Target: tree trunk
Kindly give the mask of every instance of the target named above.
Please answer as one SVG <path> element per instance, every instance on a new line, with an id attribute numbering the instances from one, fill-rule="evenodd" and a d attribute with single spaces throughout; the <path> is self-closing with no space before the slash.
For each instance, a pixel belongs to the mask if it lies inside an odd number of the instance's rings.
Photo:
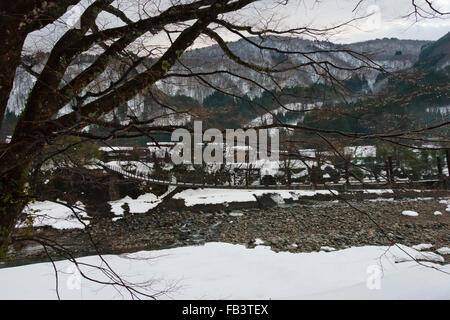
<path id="1" fill-rule="evenodd" d="M 26 162 L 16 167 L 0 178 L 0 261 L 4 259 L 11 239 L 11 235 L 13 231 L 20 213 L 22 212 L 29 199 L 25 188 L 27 180 L 30 162 Z"/>
<path id="2" fill-rule="evenodd" d="M 443 169 L 442 165 L 441 158 L 440 156 L 437 156 L 436 161 L 437 161 L 438 177 L 439 180 L 443 180 L 444 176 L 443 175 Z"/>
<path id="3" fill-rule="evenodd" d="M 42 150 L 45 144 L 43 140 L 39 138 L 38 134 L 31 125 L 26 125 L 22 118 L 17 125 L 11 142 L 7 144 L 5 149 L 2 154 L 2 160 L 0 163 L 0 259 L 7 252 L 7 248 L 10 243 L 11 234 L 14 229 L 17 219 L 30 199 L 29 193 L 30 185 L 29 174 L 33 160 Z"/>
<path id="4" fill-rule="evenodd" d="M 392 186 L 393 185 L 395 181 L 394 176 L 393 167 L 392 158 L 390 155 L 388 158 L 388 164 L 389 178 L 389 182 Z"/>
<path id="5" fill-rule="evenodd" d="M 17 68 L 20 62 L 21 53 L 26 34 L 21 34 L 18 30 L 18 25 L 15 23 L 5 26 L 7 23 L 1 23 L 0 26 L 3 30 L 4 36 L 0 36 L 0 65 L 2 66 L 2 70 L 0 73 L 0 126 L 3 121 L 7 105 L 12 88 Z"/>
<path id="6" fill-rule="evenodd" d="M 55 21 L 59 17 L 64 14 L 69 6 L 77 4 L 80 0 L 58 0 L 58 4 L 48 5 L 47 1 L 39 0 L 40 1 L 18 0 L 13 1 L 0 1 L 0 29 L 2 33 L 0 37 L 0 65 L 2 69 L 0 73 L 0 126 L 3 121 L 6 109 L 16 72 L 17 67 L 19 66 L 23 47 L 26 38 L 29 33 L 40 29 Z"/>

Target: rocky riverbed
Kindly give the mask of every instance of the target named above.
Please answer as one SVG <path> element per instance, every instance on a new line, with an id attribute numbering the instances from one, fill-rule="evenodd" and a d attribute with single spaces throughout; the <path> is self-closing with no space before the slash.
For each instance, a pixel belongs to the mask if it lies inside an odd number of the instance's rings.
<path id="1" fill-rule="evenodd" d="M 86 229 L 57 230 L 50 227 L 40 227 L 25 236 L 19 232 L 16 237 L 32 237 L 54 241 L 75 256 L 96 254 L 97 250 L 103 253 L 119 253 L 158 249 L 200 244 L 215 241 L 244 244 L 251 248 L 257 245 L 269 245 L 273 251 L 307 252 L 325 250 L 341 249 L 353 246 L 403 244 L 410 246 L 425 243 L 433 244 L 431 250 L 446 246 L 450 248 L 450 212 L 446 211 L 447 205 L 438 201 L 449 197 L 395 200 L 389 199 L 372 200 L 312 201 L 305 204 L 291 204 L 264 209 L 254 208 L 215 210 L 171 210 L 161 207 L 142 214 L 130 215 L 116 221 L 109 219 L 92 220 Z M 6 266 L 42 261 L 47 259 L 44 247 L 32 241 L 20 241 L 11 251 L 11 261 L 4 264 Z M 401 215 L 403 210 L 411 210 L 419 213 L 417 217 Z M 435 211 L 440 211 L 443 215 L 435 215 Z M 450 262 L 450 258 L 447 254 L 446 263 Z"/>

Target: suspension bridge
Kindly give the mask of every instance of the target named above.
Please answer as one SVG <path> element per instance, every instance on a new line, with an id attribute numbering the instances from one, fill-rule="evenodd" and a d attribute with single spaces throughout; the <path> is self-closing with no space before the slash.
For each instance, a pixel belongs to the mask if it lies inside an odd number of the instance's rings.
<path id="1" fill-rule="evenodd" d="M 139 181 L 143 181 L 158 185 L 173 186 L 184 188 L 202 188 L 225 189 L 288 189 L 310 190 L 315 189 L 334 189 L 338 190 L 353 189 L 383 189 L 390 188 L 407 189 L 412 187 L 416 188 L 433 189 L 443 189 L 438 187 L 442 181 L 438 179 L 433 179 L 413 181 L 397 181 L 393 184 L 385 181 L 377 182 L 362 182 L 348 184 L 344 183 L 338 183 L 316 184 L 317 185 L 297 183 L 285 184 L 267 184 L 249 185 L 233 184 L 230 182 L 223 184 L 197 183 L 178 181 L 174 177 L 170 180 L 157 179 L 149 176 L 148 172 L 142 171 L 130 172 L 117 165 L 101 162 L 96 163 L 107 171 L 118 174 L 126 178 Z"/>

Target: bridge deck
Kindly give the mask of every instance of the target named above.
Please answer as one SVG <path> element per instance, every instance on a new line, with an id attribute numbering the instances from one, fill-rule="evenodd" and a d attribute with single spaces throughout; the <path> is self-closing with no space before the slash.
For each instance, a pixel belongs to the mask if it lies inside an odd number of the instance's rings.
<path id="1" fill-rule="evenodd" d="M 98 163 L 106 170 L 108 170 L 128 178 L 143 181 L 150 182 L 158 185 L 175 186 L 186 188 L 204 188 L 227 189 L 231 188 L 236 189 L 291 189 L 310 190 L 314 187 L 310 184 L 303 184 L 295 183 L 288 185 L 248 185 L 250 186 L 242 185 L 236 185 L 224 184 L 220 185 L 216 184 L 212 184 L 190 183 L 188 182 L 160 180 L 147 177 L 143 174 L 134 174 L 126 171 L 119 167 L 103 163 Z M 342 190 L 346 188 L 353 189 L 357 189 L 362 188 L 369 189 L 392 188 L 392 185 L 386 182 L 370 182 L 368 183 L 353 183 L 347 186 L 343 183 L 321 184 L 316 184 L 316 189 L 338 189 Z M 430 186 L 440 181 L 436 179 L 436 180 L 403 181 L 395 181 L 395 187 L 400 188 L 403 186 L 410 186 L 412 183 L 415 186 Z"/>

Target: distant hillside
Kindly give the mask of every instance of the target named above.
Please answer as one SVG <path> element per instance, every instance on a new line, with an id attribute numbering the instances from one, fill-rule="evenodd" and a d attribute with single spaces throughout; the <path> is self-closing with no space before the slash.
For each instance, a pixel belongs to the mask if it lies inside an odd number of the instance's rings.
<path id="1" fill-rule="evenodd" d="M 419 56 L 418 66 L 423 66 L 434 67 L 438 69 L 443 69 L 450 65 L 450 32 L 435 42 L 427 44 L 423 47 Z"/>
<path id="2" fill-rule="evenodd" d="M 245 79 L 250 78 L 278 95 L 283 89 L 283 95 L 280 99 L 282 104 L 296 105 L 301 109 L 313 107 L 323 102 L 323 97 L 331 103 L 334 98 L 331 90 L 322 90 L 327 88 L 311 67 L 275 74 L 271 77 L 242 67 L 226 57 L 217 45 L 212 46 L 189 51 L 182 55 L 182 62 L 190 67 L 191 72 L 207 72 L 217 70 L 227 70 L 241 77 L 235 77 L 228 74 L 217 74 L 203 77 L 211 83 L 212 87 L 195 78 L 172 78 L 158 83 L 156 88 L 151 90 L 159 92 L 158 96 L 166 102 L 180 106 L 204 107 L 209 125 L 217 127 L 228 127 L 245 125 L 265 113 L 261 105 L 269 111 L 280 107 L 270 94 Z M 263 45 L 289 51 L 307 52 L 346 49 L 370 56 L 375 62 L 391 72 L 397 72 L 410 69 L 419 63 L 432 58 L 443 62 L 448 55 L 448 35 L 435 43 L 428 41 L 390 39 L 386 38 L 344 45 L 327 42 L 320 42 L 296 38 L 281 37 L 261 39 L 255 38 L 249 39 Z M 308 61 L 304 55 L 287 55 L 265 50 L 259 50 L 245 40 L 228 43 L 229 48 L 238 56 L 246 61 L 265 66 L 293 66 Z M 24 107 L 26 98 L 34 83 L 33 77 L 22 68 L 18 68 L 11 97 L 8 104 L 7 132 L 1 132 L 2 136 L 11 132 L 14 120 Z M 108 120 L 126 121 L 127 113 L 142 119 L 161 114 L 162 110 L 156 104 L 149 91 L 142 93 L 109 115 Z M 382 76 L 377 70 L 363 69 L 357 73 L 335 69 L 332 75 L 344 80 L 344 85 L 357 94 L 372 91 L 376 82 Z M 351 68 L 360 65 L 360 61 L 353 56 L 342 52 L 331 53 L 321 52 L 314 55 L 314 59 L 331 61 L 335 65 Z M 68 81 L 92 63 L 97 57 L 90 55 L 81 57 L 69 68 L 64 80 Z M 46 58 L 46 54 L 25 57 L 27 64 L 34 64 L 36 72 L 41 69 Z M 102 75 L 106 84 L 119 77 L 120 63 Z M 281 112 L 280 116 L 285 122 L 294 123 L 304 119 L 295 114 Z M 227 96 L 219 92 L 215 88 L 245 97 L 244 100 Z M 175 64 L 173 72 L 186 72 L 185 68 L 180 64 Z M 172 120 L 178 124 L 191 120 L 178 117 Z M 61 112 L 68 112 L 72 107 L 66 106 Z M 326 96 L 317 96 L 324 91 L 329 91 Z"/>

